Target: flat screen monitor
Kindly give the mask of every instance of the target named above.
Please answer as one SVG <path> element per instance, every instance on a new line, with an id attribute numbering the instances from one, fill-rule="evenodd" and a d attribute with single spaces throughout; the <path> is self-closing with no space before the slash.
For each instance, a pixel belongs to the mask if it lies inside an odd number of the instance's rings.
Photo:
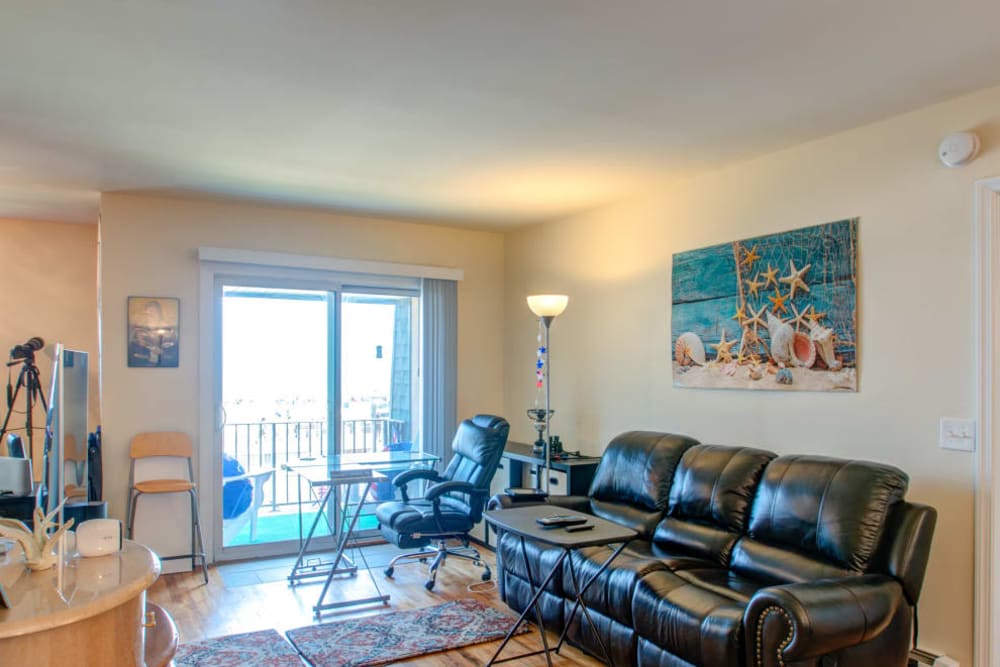
<path id="1" fill-rule="evenodd" d="M 62 344 L 56 344 L 56 350 L 49 404 L 46 433 L 45 470 L 43 480 L 45 487 L 45 511 L 50 512 L 65 500 L 72 501 L 86 501 L 88 493 L 87 486 L 89 358 L 88 353 L 65 349 Z"/>

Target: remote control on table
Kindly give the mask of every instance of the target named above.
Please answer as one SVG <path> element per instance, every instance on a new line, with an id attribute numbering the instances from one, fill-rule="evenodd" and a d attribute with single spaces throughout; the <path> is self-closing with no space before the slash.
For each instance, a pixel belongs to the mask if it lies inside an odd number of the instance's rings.
<path id="1" fill-rule="evenodd" d="M 578 525 L 574 525 L 568 526 L 564 529 L 568 532 L 578 532 L 583 531 L 590 530 L 594 528 L 594 524 L 582 524 Z"/>

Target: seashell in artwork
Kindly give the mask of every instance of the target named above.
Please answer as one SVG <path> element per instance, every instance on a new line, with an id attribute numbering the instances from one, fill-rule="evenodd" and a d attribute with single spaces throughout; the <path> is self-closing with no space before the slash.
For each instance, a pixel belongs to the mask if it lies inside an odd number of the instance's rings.
<path id="1" fill-rule="evenodd" d="M 839 370 L 842 366 L 842 362 L 836 359 L 833 345 L 835 336 L 834 332 L 829 328 L 818 325 L 811 326 L 810 339 L 813 341 L 816 352 L 828 369 L 835 370 Z"/>
<path id="2" fill-rule="evenodd" d="M 793 376 L 791 370 L 787 368 L 784 368 L 779 370 L 776 376 L 776 380 L 778 384 L 789 385 L 793 384 Z"/>
<path id="3" fill-rule="evenodd" d="M 680 335 L 675 343 L 674 354 L 674 360 L 683 366 L 692 364 L 703 365 L 706 363 L 706 356 L 704 344 L 700 337 L 695 332 L 687 332 Z"/>
<path id="4" fill-rule="evenodd" d="M 801 367 L 807 368 L 811 368 L 815 365 L 817 353 L 815 345 L 810 336 L 803 332 L 795 332 L 792 349 L 795 364 Z"/>
<path id="5" fill-rule="evenodd" d="M 795 335 L 794 329 L 788 324 L 784 322 L 770 313 L 767 313 L 767 326 L 770 339 L 770 352 L 773 359 L 780 364 L 786 364 L 791 362 L 794 356 L 793 348 Z"/>

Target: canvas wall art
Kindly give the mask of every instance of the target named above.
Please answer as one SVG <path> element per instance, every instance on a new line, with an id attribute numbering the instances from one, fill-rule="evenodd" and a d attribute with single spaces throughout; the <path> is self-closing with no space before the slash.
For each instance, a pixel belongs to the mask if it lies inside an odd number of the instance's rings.
<path id="1" fill-rule="evenodd" d="M 167 297 L 143 297 L 129 296 L 127 305 L 128 367 L 168 367 L 175 368 L 179 366 L 179 299 Z"/>
<path id="2" fill-rule="evenodd" d="M 675 254 L 672 269 L 672 328 L 673 374 L 675 386 L 697 388 L 816 391 L 857 391 L 857 309 L 856 304 L 857 218 L 753 238 Z"/>

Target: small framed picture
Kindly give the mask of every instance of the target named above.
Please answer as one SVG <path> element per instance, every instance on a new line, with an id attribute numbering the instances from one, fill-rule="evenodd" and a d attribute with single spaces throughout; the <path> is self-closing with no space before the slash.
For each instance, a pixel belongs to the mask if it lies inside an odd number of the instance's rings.
<path id="1" fill-rule="evenodd" d="M 179 299 L 170 297 L 147 297 L 129 296 L 127 303 L 128 367 L 139 367 L 177 368 L 179 364 Z"/>

